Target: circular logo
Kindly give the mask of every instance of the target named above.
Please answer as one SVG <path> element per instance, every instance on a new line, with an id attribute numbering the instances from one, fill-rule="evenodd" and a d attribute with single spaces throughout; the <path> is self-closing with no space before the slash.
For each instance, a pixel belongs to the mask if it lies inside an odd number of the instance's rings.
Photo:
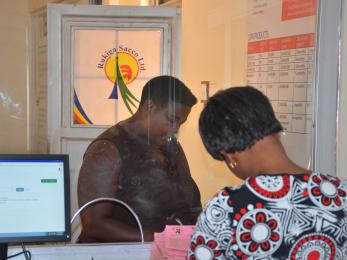
<path id="1" fill-rule="evenodd" d="M 139 71 L 140 66 L 136 58 L 131 54 L 127 52 L 117 52 L 117 54 L 108 57 L 105 63 L 105 67 L 104 68 L 106 77 L 114 84 L 117 79 L 117 57 L 118 59 L 118 63 L 119 71 L 122 77 L 125 84 L 127 85 L 134 81 L 137 78 Z"/>

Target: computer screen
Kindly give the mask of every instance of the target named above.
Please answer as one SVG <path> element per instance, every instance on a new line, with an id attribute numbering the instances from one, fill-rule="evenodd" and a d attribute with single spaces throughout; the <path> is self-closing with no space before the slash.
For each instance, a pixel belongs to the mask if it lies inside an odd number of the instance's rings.
<path id="1" fill-rule="evenodd" d="M 69 164 L 68 155 L 0 155 L 0 242 L 5 244 L 12 243 L 66 241 L 70 240 L 70 208 L 69 175 Z"/>

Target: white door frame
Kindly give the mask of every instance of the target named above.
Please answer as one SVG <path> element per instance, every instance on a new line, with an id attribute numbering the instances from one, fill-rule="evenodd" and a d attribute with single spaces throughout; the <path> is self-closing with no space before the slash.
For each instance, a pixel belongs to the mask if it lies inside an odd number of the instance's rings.
<path id="1" fill-rule="evenodd" d="M 107 24 L 107 19 L 123 19 L 131 17 L 140 21 L 153 21 L 153 17 L 171 25 L 171 33 L 170 38 L 176 43 L 172 45 L 171 53 L 169 53 L 170 57 L 164 56 L 164 61 L 162 74 L 168 74 L 178 76 L 180 75 L 179 61 L 180 45 L 179 37 L 180 25 L 180 15 L 178 9 L 171 7 L 138 7 L 116 6 L 84 5 L 50 4 L 48 6 L 48 89 L 48 131 L 49 153 L 62 153 L 61 140 L 62 137 L 80 138 L 90 138 L 90 136 L 97 136 L 102 130 L 95 128 L 85 128 L 76 133 L 71 132 L 68 128 L 62 128 L 64 124 L 63 119 L 63 111 L 62 106 L 69 105 L 64 102 L 63 87 L 64 72 L 63 63 L 63 55 L 62 51 L 64 44 L 62 37 L 64 30 L 63 24 L 66 19 L 70 17 L 81 17 L 80 20 L 87 19 L 93 20 L 103 18 Z"/>
<path id="2" fill-rule="evenodd" d="M 117 25 L 126 29 L 127 23 L 129 28 L 162 28 L 163 33 L 161 74 L 179 76 L 179 55 L 180 16 L 179 9 L 172 7 L 138 7 L 116 6 L 84 5 L 72 5 L 48 4 L 48 18 L 48 105 L 47 105 L 49 153 L 62 153 L 70 155 L 71 202 L 72 214 L 77 210 L 77 180 L 84 150 L 91 141 L 109 126 L 72 127 L 71 117 L 71 108 L 73 101 L 71 88 L 73 81 L 71 74 L 73 69 L 72 60 L 72 45 L 73 39 L 72 34 L 74 28 L 88 28 L 88 26 L 99 26 L 96 28 L 118 28 Z"/>

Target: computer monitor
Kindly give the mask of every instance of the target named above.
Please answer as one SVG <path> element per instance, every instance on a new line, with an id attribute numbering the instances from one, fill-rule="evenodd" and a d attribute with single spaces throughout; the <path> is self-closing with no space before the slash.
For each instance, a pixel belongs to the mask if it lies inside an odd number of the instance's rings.
<path id="1" fill-rule="evenodd" d="M 69 177 L 69 160 L 68 155 L 27 155 L 0 155 L 0 240 L 1 248 L 7 251 L 7 244 L 12 243 L 51 242 L 70 241 L 70 200 Z"/>

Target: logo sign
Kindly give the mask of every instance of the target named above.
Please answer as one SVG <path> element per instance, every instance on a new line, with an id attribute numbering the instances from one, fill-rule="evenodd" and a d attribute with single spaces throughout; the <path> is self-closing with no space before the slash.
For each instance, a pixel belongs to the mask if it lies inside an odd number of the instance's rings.
<path id="1" fill-rule="evenodd" d="M 103 53 L 99 63 L 97 64 L 97 68 L 104 70 L 105 75 L 109 81 L 113 84 L 113 88 L 111 93 L 109 97 L 111 99 L 118 99 L 119 94 L 130 113 L 133 114 L 132 107 L 137 108 L 136 104 L 140 102 L 131 92 L 128 87 L 138 76 L 142 71 L 146 70 L 144 60 L 136 50 L 120 45 L 119 47 L 108 50 Z"/>
<path id="2" fill-rule="evenodd" d="M 120 71 L 121 74 L 125 84 L 129 84 L 133 82 L 137 77 L 139 72 L 139 66 L 138 62 L 134 56 L 126 52 L 117 52 L 117 54 L 109 57 L 108 58 L 105 62 L 104 69 L 106 77 L 114 84 L 117 79 L 116 61 L 118 57 L 118 63 Z"/>
<path id="3" fill-rule="evenodd" d="M 110 91 L 109 99 L 114 99 L 118 100 L 120 96 L 128 111 L 133 115 L 133 110 L 137 108 L 139 101 L 130 90 L 128 86 L 137 79 L 141 72 L 146 70 L 144 59 L 137 50 L 121 45 L 119 47 L 110 49 L 103 52 L 96 68 L 103 70 L 105 77 L 110 81 L 110 87 L 113 86 L 112 91 Z M 73 116 L 74 124 L 83 125 L 92 125 L 93 123 L 86 113 L 77 96 L 76 92 L 74 92 L 74 101 Z"/>

